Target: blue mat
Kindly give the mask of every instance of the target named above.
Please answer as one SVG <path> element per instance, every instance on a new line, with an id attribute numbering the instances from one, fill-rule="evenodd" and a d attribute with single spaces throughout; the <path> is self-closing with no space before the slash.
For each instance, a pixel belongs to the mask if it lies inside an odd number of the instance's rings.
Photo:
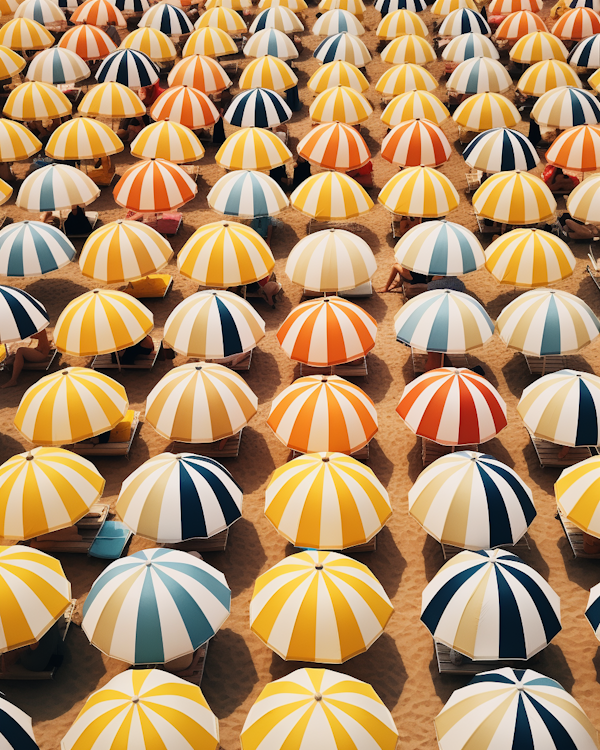
<path id="1" fill-rule="evenodd" d="M 122 522 L 110 520 L 105 522 L 95 539 L 89 551 L 90 556 L 103 559 L 116 560 L 121 556 L 132 533 Z"/>

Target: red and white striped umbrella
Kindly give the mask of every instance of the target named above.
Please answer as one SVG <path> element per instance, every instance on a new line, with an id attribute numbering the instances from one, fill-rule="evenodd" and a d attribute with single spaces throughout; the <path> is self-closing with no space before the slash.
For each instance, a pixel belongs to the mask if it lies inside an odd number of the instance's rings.
<path id="1" fill-rule="evenodd" d="M 298 154 L 312 164 L 330 170 L 334 170 L 343 172 L 358 169 L 367 163 L 371 157 L 370 151 L 363 137 L 355 128 L 340 122 L 325 123 L 313 128 L 299 143 L 297 147 Z"/>
<path id="2" fill-rule="evenodd" d="M 182 168 L 175 164 L 161 159 L 151 159 L 140 162 L 129 168 L 123 175 L 112 193 L 117 204 L 133 211 L 147 213 L 159 213 L 175 209 L 192 200 L 197 192 L 197 185 Z"/>
<path id="3" fill-rule="evenodd" d="M 437 125 L 426 120 L 415 119 L 403 122 L 394 127 L 383 140 L 381 154 L 387 161 L 402 167 L 414 167 L 419 166 L 436 167 L 447 161 L 451 154 L 451 146 L 442 129 Z"/>
<path id="4" fill-rule="evenodd" d="M 193 130 L 213 125 L 219 118 L 219 113 L 215 106 L 206 94 L 196 89 L 181 85 L 166 90 L 159 96 L 151 107 L 150 114 L 154 120 L 164 120 L 168 119 L 183 125 Z"/>

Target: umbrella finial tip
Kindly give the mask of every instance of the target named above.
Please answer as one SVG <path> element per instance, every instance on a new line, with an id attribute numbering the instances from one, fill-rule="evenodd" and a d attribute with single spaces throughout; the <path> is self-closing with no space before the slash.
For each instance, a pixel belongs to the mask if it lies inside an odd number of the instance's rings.
<path id="1" fill-rule="evenodd" d="M 319 562 L 315 564 L 315 570 L 319 571 L 323 570 L 323 564 Z"/>
<path id="2" fill-rule="evenodd" d="M 30 450 L 28 451 L 25 456 L 25 460 L 29 461 L 33 460 L 34 457 Z"/>
<path id="3" fill-rule="evenodd" d="M 152 560 L 146 560 L 145 565 L 147 567 L 151 567 L 152 565 Z"/>
<path id="4" fill-rule="evenodd" d="M 329 456 L 323 456 L 322 458 L 322 462 L 325 463 L 329 462 L 330 460 Z"/>
<path id="5" fill-rule="evenodd" d="M 315 693 L 315 697 L 314 695 L 316 701 L 319 702 L 321 701 L 323 697 L 321 693 L 319 692 Z"/>
<path id="6" fill-rule="evenodd" d="M 135 704 L 139 703 L 140 698 L 138 698 L 140 697 L 136 695 L 132 697 L 132 703 Z"/>

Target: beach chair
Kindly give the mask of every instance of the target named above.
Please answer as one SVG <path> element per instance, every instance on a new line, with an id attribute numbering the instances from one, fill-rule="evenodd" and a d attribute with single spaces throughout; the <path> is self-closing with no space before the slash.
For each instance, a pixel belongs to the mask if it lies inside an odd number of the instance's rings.
<path id="1" fill-rule="evenodd" d="M 327 367 L 313 367 L 300 363 L 300 377 L 314 375 L 336 375 L 343 378 L 352 377 L 366 377 L 368 374 L 367 357 L 365 356 L 351 362 Z"/>
<path id="2" fill-rule="evenodd" d="M 574 465 L 592 456 L 590 448 L 586 446 L 575 447 L 571 448 L 565 457 L 559 459 L 558 454 L 564 446 L 558 445 L 535 437 L 529 432 L 530 438 L 534 448 L 540 464 L 541 468 L 566 468 Z"/>
<path id="3" fill-rule="evenodd" d="M 183 224 L 183 215 L 179 212 L 170 213 L 156 214 L 157 213 L 140 215 L 134 213 L 126 218 L 130 220 L 136 220 L 154 229 L 164 236 L 175 236 Z"/>
<path id="4" fill-rule="evenodd" d="M 360 298 L 365 298 L 373 296 L 373 289 L 371 281 L 367 282 L 349 290 L 340 291 L 338 294 L 341 297 L 349 299 Z"/>
<path id="5" fill-rule="evenodd" d="M 96 443 L 92 443 L 89 441 L 84 441 L 63 447 L 79 455 L 87 457 L 93 457 L 97 456 L 108 457 L 112 456 L 129 458 L 129 455 L 134 438 L 139 428 L 141 412 L 138 411 L 133 414 L 128 440 L 120 442 Z"/>
<path id="6" fill-rule="evenodd" d="M 467 186 L 466 192 L 469 194 L 473 193 L 480 187 L 482 182 L 483 172 L 479 170 L 469 172 L 465 174 L 466 178 Z"/>
<path id="7" fill-rule="evenodd" d="M 227 360 L 211 359 L 201 360 L 197 358 L 189 358 L 187 362 L 193 362 L 204 361 L 210 363 L 220 364 L 228 368 L 237 372 L 248 372 L 251 366 L 253 354 L 253 350 L 248 352 L 240 359 L 234 363 Z"/>
<path id="8" fill-rule="evenodd" d="M 507 229 L 507 225 L 503 225 L 496 222 L 485 223 L 488 221 L 479 215 L 474 213 L 477 223 L 478 227 L 478 231 L 480 234 L 487 235 L 503 234 Z"/>
<path id="9" fill-rule="evenodd" d="M 421 438 L 422 444 L 422 460 L 424 468 L 428 466 L 434 461 L 443 456 L 460 451 L 478 451 L 480 446 L 476 444 L 459 446 L 447 446 L 439 444 L 425 438 Z"/>
<path id="10" fill-rule="evenodd" d="M 586 270 L 589 275 L 599 291 L 600 291 L 600 279 L 598 263 L 594 255 L 592 245 L 589 246 L 588 256 L 591 266 L 586 264 Z M 593 238 L 596 239 L 600 239 L 600 238 Z"/>
<path id="11" fill-rule="evenodd" d="M 194 652 L 191 665 L 187 668 L 177 672 L 175 671 L 171 673 L 200 687 L 202 681 L 208 649 L 209 642 L 207 641 Z"/>
<path id="12" fill-rule="evenodd" d="M 103 504 L 95 504 L 90 508 L 89 512 L 72 527 L 52 532 L 33 538 L 27 542 L 28 546 L 49 553 L 74 553 L 87 554 L 106 520 L 110 506 Z"/>
<path id="13" fill-rule="evenodd" d="M 187 452 L 192 452 L 200 455 L 218 459 L 223 458 L 238 458 L 243 430 L 243 428 L 239 432 L 227 439 L 220 449 L 221 441 L 217 441 L 212 443 L 186 443 L 175 441 L 173 444 L 172 452 L 176 453 Z"/>
<path id="14" fill-rule="evenodd" d="M 530 374 L 542 376 L 546 374 L 558 372 L 569 367 L 569 357 L 558 355 L 538 357 L 532 357 L 524 354 L 524 355 Z"/>
<path id="15" fill-rule="evenodd" d="M 461 662 L 458 664 L 453 663 L 451 657 L 451 649 L 447 646 L 434 640 L 435 651 L 439 674 L 451 674 L 474 675 L 486 671 L 498 669 L 502 667 L 508 667 L 516 669 L 523 669 L 523 662 L 514 660 L 482 661 L 475 661 L 463 656 Z"/>
<path id="16" fill-rule="evenodd" d="M 114 520 L 107 520 L 98 532 L 88 552 L 88 556 L 108 560 L 115 560 L 121 557 L 128 543 L 132 536 L 130 529 L 121 522 Z"/>
<path id="17" fill-rule="evenodd" d="M 86 239 L 92 231 L 93 232 L 97 225 L 99 220 L 99 213 L 95 211 L 86 211 L 85 215 L 88 219 L 91 228 L 89 233 L 81 234 L 71 234 L 67 235 L 69 239 Z M 65 218 L 60 210 L 52 212 L 52 216 L 60 219 L 60 229 L 66 234 L 64 228 Z"/>
<path id="18" fill-rule="evenodd" d="M 24 361 L 23 371 L 48 372 L 56 360 L 60 358 L 58 350 L 52 345 L 48 357 L 40 362 Z M 0 370 L 12 366 L 7 363 L 7 355 L 14 353 L 24 342 L 18 342 L 18 343 L 9 348 L 3 345 L 4 357 L 1 356 L 2 352 L 0 352 Z M 30 339 L 26 339 L 25 341 L 30 341 Z"/>
<path id="19" fill-rule="evenodd" d="M 197 182 L 200 172 L 198 165 L 186 165 L 182 164 L 179 165 L 194 182 Z"/>
<path id="20" fill-rule="evenodd" d="M 196 538 L 187 540 L 177 543 L 167 543 L 160 545 L 161 547 L 188 552 L 196 552 L 200 553 L 213 552 L 225 552 L 228 539 L 229 531 L 228 528 L 223 531 L 208 538 Z"/>
<path id="21" fill-rule="evenodd" d="M 573 554 L 574 558 L 593 559 L 600 559 L 600 553 L 591 554 L 584 551 L 584 535 L 583 531 L 565 517 L 560 510 L 556 513 L 556 517 L 560 522 L 568 542 Z"/>
<path id="22" fill-rule="evenodd" d="M 113 362 L 111 354 L 97 355 L 93 357 L 90 368 L 96 370 L 151 370 L 158 358 L 162 347 L 162 340 L 153 338 L 154 350 L 151 356 L 138 357 L 133 364 L 123 364 L 120 362 L 117 353 L 117 362 Z"/>
<path id="23" fill-rule="evenodd" d="M 514 545 L 500 545 L 498 548 L 513 552 L 519 556 L 524 553 L 530 550 L 529 539 L 527 533 Z M 445 561 L 451 559 L 464 550 L 462 548 L 451 545 L 440 543 L 442 549 L 442 553 Z"/>
<path id="24" fill-rule="evenodd" d="M 120 290 L 129 294 L 137 299 L 163 299 L 173 287 L 173 277 L 168 274 L 151 274 L 144 278 L 130 282 Z"/>

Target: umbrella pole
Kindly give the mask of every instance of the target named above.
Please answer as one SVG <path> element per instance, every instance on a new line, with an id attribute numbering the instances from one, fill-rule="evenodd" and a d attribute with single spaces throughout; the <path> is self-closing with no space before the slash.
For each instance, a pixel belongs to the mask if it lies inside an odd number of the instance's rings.
<path id="1" fill-rule="evenodd" d="M 116 352 L 116 355 L 118 367 L 119 372 L 121 372 L 122 371 L 120 359 L 118 349 Z"/>

